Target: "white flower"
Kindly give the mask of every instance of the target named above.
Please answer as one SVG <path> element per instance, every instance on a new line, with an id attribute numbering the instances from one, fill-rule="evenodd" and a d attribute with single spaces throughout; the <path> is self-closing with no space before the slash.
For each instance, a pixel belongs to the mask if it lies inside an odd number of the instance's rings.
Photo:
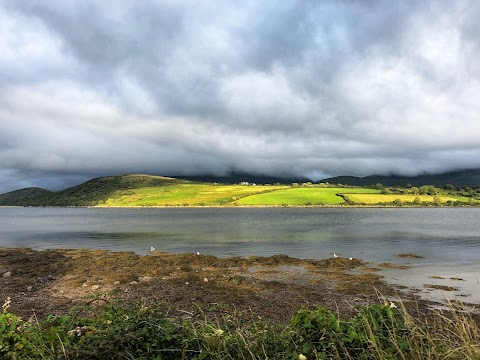
<path id="1" fill-rule="evenodd" d="M 389 307 L 392 308 L 397 308 L 397 307 L 394 303 L 390 301 L 390 303 Z"/>
<path id="2" fill-rule="evenodd" d="M 8 297 L 7 298 L 2 306 L 3 312 L 3 314 L 4 312 L 5 314 L 10 307 L 11 303 L 11 299 L 12 298 Z"/>
<path id="3" fill-rule="evenodd" d="M 301 354 L 299 354 L 298 359 L 299 360 L 307 360 L 307 357 L 305 355 Z"/>

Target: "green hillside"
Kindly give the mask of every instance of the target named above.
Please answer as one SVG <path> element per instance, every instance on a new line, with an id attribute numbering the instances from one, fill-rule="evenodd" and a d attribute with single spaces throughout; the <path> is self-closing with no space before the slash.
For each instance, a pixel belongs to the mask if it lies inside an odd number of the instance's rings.
<path id="1" fill-rule="evenodd" d="M 234 205 L 235 202 L 243 197 L 259 193 L 271 192 L 275 193 L 277 190 L 286 188 L 286 186 L 264 186 L 226 185 L 202 183 L 181 183 L 168 186 L 152 187 L 145 187 L 127 190 L 120 190 L 113 192 L 106 201 L 100 202 L 99 206 L 116 207 L 141 206 L 205 206 Z"/>
<path id="2" fill-rule="evenodd" d="M 0 195 L 0 206 L 30 206 L 38 201 L 37 199 L 45 198 L 53 194 L 53 192 L 45 189 L 34 187 L 30 187 L 6 193 Z"/>
<path id="3" fill-rule="evenodd" d="M 108 200 L 115 191 L 149 187 L 168 186 L 179 184 L 188 183 L 190 181 L 158 176 L 138 174 L 133 175 L 123 175 L 103 177 L 93 179 L 79 185 L 56 192 L 40 189 L 42 192 L 33 193 L 30 197 L 23 194 L 29 189 L 24 189 L 2 195 L 0 195 L 0 205 L 25 206 L 94 206 L 103 201 Z"/>
<path id="4" fill-rule="evenodd" d="M 425 206 L 446 204 L 457 206 L 478 204 L 480 200 L 480 189 L 466 188 L 462 189 L 446 188 L 437 188 L 433 186 L 411 187 L 386 187 L 380 186 L 376 189 L 363 187 L 318 185 L 309 183 L 285 185 L 256 185 L 245 182 L 236 185 L 199 182 L 160 176 L 135 174 L 133 175 L 111 176 L 96 178 L 76 186 L 56 192 L 38 188 L 27 188 L 0 195 L 0 206 L 86 206 L 119 207 L 186 206 L 285 206 L 338 205 L 420 205 Z"/>

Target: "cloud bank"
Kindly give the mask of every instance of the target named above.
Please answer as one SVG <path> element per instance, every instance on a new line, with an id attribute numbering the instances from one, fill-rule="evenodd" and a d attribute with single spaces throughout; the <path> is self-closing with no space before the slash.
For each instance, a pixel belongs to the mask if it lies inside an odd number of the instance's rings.
<path id="1" fill-rule="evenodd" d="M 96 176 L 140 172 L 167 175 L 211 173 L 220 175 L 232 170 L 271 175 L 301 175 L 317 178 L 338 175 L 400 174 L 405 175 L 480 167 L 480 3 L 476 1 L 359 1 L 349 0 L 301 1 L 127 1 L 2 0 L 0 6 L 0 193 L 26 186 L 61 188 Z"/>

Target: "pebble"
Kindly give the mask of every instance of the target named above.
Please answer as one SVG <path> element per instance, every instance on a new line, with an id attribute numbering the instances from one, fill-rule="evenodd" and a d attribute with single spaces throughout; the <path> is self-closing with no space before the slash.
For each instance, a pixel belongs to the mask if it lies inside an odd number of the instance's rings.
<path id="1" fill-rule="evenodd" d="M 91 290 L 96 290 L 100 288 L 100 285 L 93 285 L 91 288 Z"/>
<path id="2" fill-rule="evenodd" d="M 33 287 L 32 289 L 32 286 L 28 286 L 27 289 L 27 291 L 32 291 Z"/>
<path id="3" fill-rule="evenodd" d="M 56 278 L 56 277 L 52 275 L 48 275 L 47 278 L 49 280 L 55 280 Z"/>
<path id="4" fill-rule="evenodd" d="M 138 282 L 136 281 L 131 281 L 130 284 L 133 285 L 138 285 Z"/>
<path id="5" fill-rule="evenodd" d="M 89 285 L 87 283 L 83 283 L 82 286 L 82 287 L 86 287 Z"/>
<path id="6" fill-rule="evenodd" d="M 4 273 L 3 276 L 3 277 L 7 278 L 5 277 L 9 277 L 13 274 L 9 271 L 8 271 Z"/>
<path id="7" fill-rule="evenodd" d="M 208 278 L 205 277 L 203 280 L 206 284 L 209 280 L 208 279 Z"/>
<path id="8" fill-rule="evenodd" d="M 116 281 L 115 280 L 114 285 L 119 285 L 120 283 L 120 281 Z"/>
<path id="9" fill-rule="evenodd" d="M 186 283 L 185 281 L 185 285 L 189 285 L 189 284 L 188 280 Z"/>

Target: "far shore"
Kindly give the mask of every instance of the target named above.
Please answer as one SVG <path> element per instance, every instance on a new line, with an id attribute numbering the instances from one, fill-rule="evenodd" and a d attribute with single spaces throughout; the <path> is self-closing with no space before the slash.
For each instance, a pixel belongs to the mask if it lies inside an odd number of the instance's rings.
<path id="1" fill-rule="evenodd" d="M 432 205 L 427 206 L 415 205 L 404 205 L 400 206 L 390 205 L 352 205 L 346 204 L 344 205 L 328 204 L 322 205 L 187 205 L 189 206 L 181 205 L 167 205 L 145 206 L 6 206 L 0 205 L 0 208 L 77 208 L 116 209 L 135 209 L 180 208 L 333 208 L 337 209 L 346 208 L 422 208 L 463 208 L 461 209 L 470 208 L 479 208 L 480 205 L 453 206 L 447 205 L 438 206 Z"/>

